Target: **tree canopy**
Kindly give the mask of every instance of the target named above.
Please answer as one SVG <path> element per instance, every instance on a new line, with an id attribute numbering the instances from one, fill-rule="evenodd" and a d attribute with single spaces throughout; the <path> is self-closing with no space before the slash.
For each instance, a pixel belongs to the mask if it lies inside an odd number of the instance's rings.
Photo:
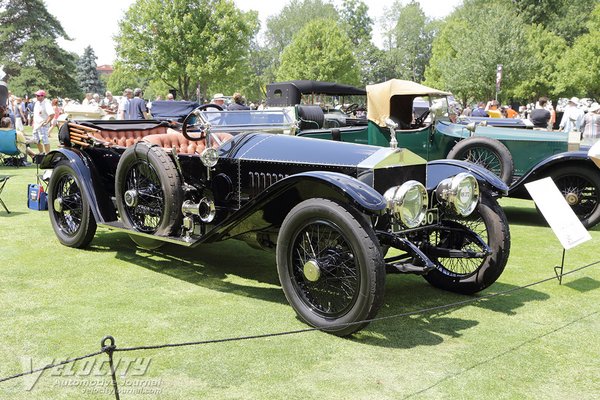
<path id="1" fill-rule="evenodd" d="M 162 81 L 169 87 L 177 90 L 181 97 L 188 99 L 197 95 L 207 97 L 210 88 L 227 86 L 227 82 L 238 81 L 249 72 L 247 57 L 250 42 L 258 27 L 257 12 L 245 13 L 236 8 L 232 0 L 137 0 L 128 10 L 123 20 L 119 23 L 120 31 L 115 39 L 117 43 L 116 49 L 120 65 L 128 71 Z"/>
<path id="2" fill-rule="evenodd" d="M 20 1 L 0 0 L 0 57 L 0 62 L 6 75 L 5 79 L 9 84 L 13 92 L 20 95 L 30 94 L 39 88 L 44 88 L 53 96 L 61 95 L 74 97 L 79 95 L 79 89 L 74 78 L 76 56 L 64 50 L 58 46 L 56 39 L 60 37 L 69 39 L 59 21 L 48 12 L 42 0 L 24 0 Z"/>
<path id="3" fill-rule="evenodd" d="M 283 53 L 281 66 L 277 73 L 277 79 L 281 81 L 299 79 L 307 79 L 336 82 L 354 85 L 359 84 L 359 74 L 357 64 L 351 48 L 351 43 L 346 34 L 333 19 L 317 19 L 306 24 L 295 36 L 291 44 L 286 47 Z"/>
<path id="4" fill-rule="evenodd" d="M 443 21 L 428 18 L 417 0 L 396 0 L 377 22 L 369 16 L 369 7 L 380 7 L 376 3 L 357 0 L 289 0 L 279 13 L 268 18 L 265 29 L 260 36 L 257 11 L 243 12 L 230 0 L 135 0 L 120 22 L 116 42 L 117 57 L 113 74 L 106 83 L 110 90 L 118 94 L 125 88 L 143 87 L 146 95 L 152 97 L 176 89 L 178 98 L 200 100 L 210 98 L 215 92 L 230 93 L 238 91 L 255 101 L 264 95 L 265 84 L 282 79 L 313 79 L 360 85 L 375 83 L 394 78 L 409 79 L 452 92 L 463 102 L 489 99 L 497 96 L 501 102 L 531 101 L 542 95 L 557 97 L 599 97 L 600 29 L 600 0 L 465 0 Z M 47 11 L 42 0 L 0 0 L 0 63 L 14 93 L 30 93 L 40 87 L 64 96 L 75 97 L 82 95 L 81 90 L 99 92 L 102 82 L 96 80 L 93 50 L 87 48 L 81 59 L 57 46 L 56 38 L 68 38 L 58 20 Z M 376 27 L 386 38 L 381 49 L 374 44 L 373 34 Z M 504 67 L 500 91 L 496 92 L 496 68 L 500 64 Z M 75 79 L 76 61 L 81 85 Z"/>

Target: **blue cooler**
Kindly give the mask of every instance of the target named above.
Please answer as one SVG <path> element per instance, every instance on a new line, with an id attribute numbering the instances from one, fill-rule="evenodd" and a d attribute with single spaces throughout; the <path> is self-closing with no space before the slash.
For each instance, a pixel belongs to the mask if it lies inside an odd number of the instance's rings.
<path id="1" fill-rule="evenodd" d="M 27 205 L 29 209 L 36 210 L 48 210 L 47 201 L 47 194 L 44 190 L 42 186 L 37 184 L 28 184 L 28 190 Z"/>

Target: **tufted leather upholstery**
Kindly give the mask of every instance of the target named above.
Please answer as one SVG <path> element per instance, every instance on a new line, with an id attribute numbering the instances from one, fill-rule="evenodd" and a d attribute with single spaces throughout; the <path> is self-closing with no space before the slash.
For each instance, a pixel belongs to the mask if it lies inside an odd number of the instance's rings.
<path id="1" fill-rule="evenodd" d="M 169 132 L 162 134 L 158 134 L 146 136 L 143 140 L 153 144 L 155 144 L 167 149 L 175 148 L 177 154 L 201 154 L 206 146 L 206 139 L 195 141 L 191 141 L 185 138 L 180 132 L 169 130 Z M 215 133 L 221 142 L 225 142 L 233 137 L 230 133 Z M 213 148 L 219 147 L 217 143 L 213 141 Z"/>
<path id="2" fill-rule="evenodd" d="M 145 137 L 150 135 L 165 134 L 167 131 L 167 127 L 162 126 L 147 130 L 130 130 L 116 131 L 102 130 L 93 134 L 93 136 L 97 139 L 114 145 L 126 147 L 133 145 Z"/>

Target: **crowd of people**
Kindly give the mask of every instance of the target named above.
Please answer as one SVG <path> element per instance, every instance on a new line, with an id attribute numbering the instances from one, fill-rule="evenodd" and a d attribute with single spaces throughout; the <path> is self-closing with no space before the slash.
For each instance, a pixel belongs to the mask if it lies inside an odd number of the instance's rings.
<path id="1" fill-rule="evenodd" d="M 54 128 L 58 128 L 58 118 L 63 112 L 63 108 L 78 102 L 67 98 L 61 99 L 56 98 L 48 99 L 44 90 L 38 90 L 35 94 L 35 99 L 30 99 L 26 94 L 23 98 L 9 94 L 5 110 L 13 128 L 22 135 L 25 126 L 32 126 L 32 138 L 29 142 L 34 143 L 40 153 L 50 152 L 50 137 Z M 496 100 L 478 103 L 472 107 L 468 105 L 460 111 L 461 116 L 469 117 L 516 118 L 528 119 L 535 129 L 551 131 L 556 126 L 557 114 L 551 100 L 543 96 L 535 102 L 515 110 L 509 105 L 502 105 Z M 101 107 L 106 113 L 114 114 L 116 119 L 125 120 L 135 120 L 151 118 L 152 102 L 145 102 L 142 88 L 126 88 L 118 100 L 110 91 L 106 91 L 103 97 L 96 93 L 86 93 L 80 105 Z M 564 132 L 579 131 L 583 139 L 588 138 L 595 139 L 600 138 L 600 104 L 596 102 L 589 104 L 584 111 L 578 98 L 572 96 L 561 109 L 563 113 L 557 129 Z M 247 104 L 241 93 L 237 92 L 230 97 L 217 92 L 209 102 L 225 110 L 261 110 L 266 106 L 264 101 L 257 105 L 253 103 Z M 166 95 L 166 101 L 175 101 L 172 92 Z M 34 156 L 28 148 L 28 155 Z M 7 119 L 2 125 L 8 125 Z M 160 95 L 155 100 L 162 100 Z"/>
<path id="2" fill-rule="evenodd" d="M 509 105 L 502 106 L 497 100 L 493 100 L 486 102 L 478 102 L 476 106 L 472 108 L 468 106 L 463 109 L 461 115 L 468 117 L 517 118 L 526 119 L 530 121 L 535 129 L 552 131 L 556 125 L 557 119 L 557 113 L 551 101 L 547 97 L 543 96 L 538 99 L 536 103 L 532 103 L 525 106 L 520 106 L 518 112 Z M 571 97 L 562 109 L 563 113 L 558 125 L 558 130 L 568 133 L 572 131 L 580 132 L 583 140 L 587 138 L 594 139 L 600 138 L 600 104 L 596 102 L 591 103 L 585 110 L 580 101 L 577 97 Z"/>

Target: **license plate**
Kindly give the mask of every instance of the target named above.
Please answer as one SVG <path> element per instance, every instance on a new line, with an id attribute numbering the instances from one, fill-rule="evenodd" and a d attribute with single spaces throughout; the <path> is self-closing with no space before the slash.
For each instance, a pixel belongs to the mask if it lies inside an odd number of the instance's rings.
<path id="1" fill-rule="evenodd" d="M 433 209 L 428 209 L 422 223 L 418 226 L 423 226 L 434 225 L 439 222 L 439 212 L 437 208 L 431 208 Z M 407 228 L 405 228 L 395 221 L 392 224 L 392 233 L 396 233 L 407 230 Z"/>

